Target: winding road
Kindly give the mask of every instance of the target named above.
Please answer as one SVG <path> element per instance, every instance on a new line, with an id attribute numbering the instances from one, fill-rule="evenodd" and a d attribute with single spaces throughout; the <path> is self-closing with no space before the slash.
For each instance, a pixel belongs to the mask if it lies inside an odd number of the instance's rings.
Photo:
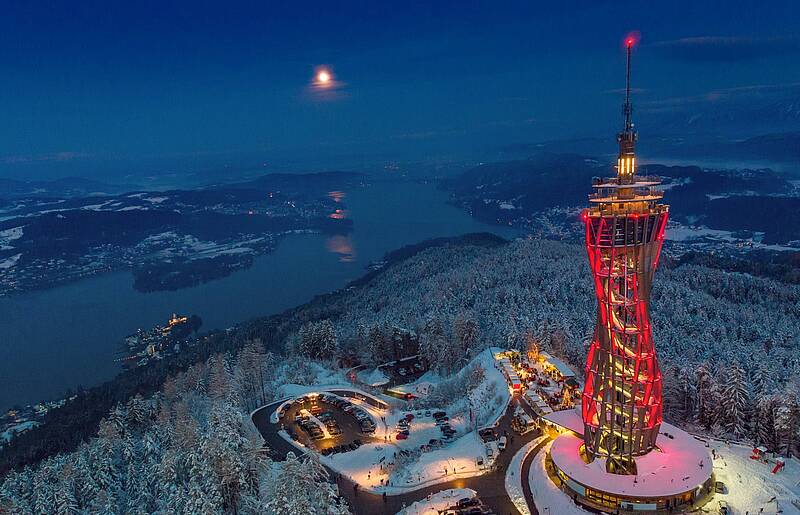
<path id="1" fill-rule="evenodd" d="M 376 515 L 380 514 L 393 515 L 405 507 L 434 493 L 451 488 L 470 488 L 476 491 L 481 500 L 498 515 L 517 515 L 519 512 L 510 499 L 505 488 L 505 479 L 506 471 L 514 454 L 527 443 L 540 435 L 538 430 L 522 436 L 516 435 L 512 430 L 510 424 L 515 407 L 519 405 L 528 413 L 533 414 L 529 405 L 515 396 L 496 428 L 498 434 L 507 434 L 509 438 L 507 448 L 499 454 L 494 470 L 483 475 L 470 478 L 457 479 L 398 495 L 387 496 L 385 499 L 380 495 L 356 489 L 354 483 L 329 469 L 332 479 L 336 481 L 341 494 L 349 503 L 356 515 Z M 252 416 L 253 421 L 271 452 L 271 458 L 283 461 L 289 451 L 299 455 L 304 453 L 278 434 L 280 426 L 270 421 L 270 416 L 282 401 L 277 401 L 255 411 Z M 533 458 L 548 441 L 545 440 L 534 448 L 524 459 L 522 469 L 522 482 L 524 495 L 532 515 L 538 515 L 527 479 Z"/>

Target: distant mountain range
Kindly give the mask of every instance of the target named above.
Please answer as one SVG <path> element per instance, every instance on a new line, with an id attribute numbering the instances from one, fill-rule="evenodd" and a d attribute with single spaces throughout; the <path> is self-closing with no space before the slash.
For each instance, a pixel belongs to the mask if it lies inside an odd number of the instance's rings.
<path id="1" fill-rule="evenodd" d="M 763 161 L 795 165 L 800 176 L 800 131 L 770 133 L 742 139 L 735 139 L 719 137 L 700 137 L 683 134 L 659 136 L 648 134 L 648 138 L 640 143 L 639 147 L 643 155 L 658 156 L 671 156 L 675 158 L 707 159 L 755 161 Z M 578 153 L 597 156 L 610 156 L 614 154 L 616 147 L 615 141 L 610 138 L 588 138 L 557 140 L 532 143 L 521 143 L 503 146 L 500 150 L 509 157 L 528 157 L 542 152 L 561 153 Z"/>
<path id="2" fill-rule="evenodd" d="M 451 193 L 453 201 L 481 220 L 489 223 L 518 226 L 533 230 L 541 227 L 540 215 L 550 210 L 560 210 L 561 223 L 573 223 L 577 220 L 576 210 L 586 206 L 593 176 L 612 176 L 614 172 L 608 161 L 572 154 L 539 153 L 528 159 L 483 164 L 441 182 L 441 187 Z M 669 166 L 654 164 L 641 166 L 639 173 L 663 177 L 666 200 L 671 206 L 671 219 L 690 225 L 703 225 L 710 228 L 731 231 L 743 230 L 761 232 L 765 243 L 783 243 L 800 239 L 800 200 L 792 183 L 783 175 L 767 169 L 753 170 L 713 170 L 692 166 Z"/>
<path id="3" fill-rule="evenodd" d="M 4 178 L 0 178 L 0 198 L 44 197 L 57 198 L 70 198 L 109 195 L 119 194 L 137 189 L 135 185 L 113 185 L 89 179 L 77 177 L 68 177 L 47 181 L 28 181 Z"/>

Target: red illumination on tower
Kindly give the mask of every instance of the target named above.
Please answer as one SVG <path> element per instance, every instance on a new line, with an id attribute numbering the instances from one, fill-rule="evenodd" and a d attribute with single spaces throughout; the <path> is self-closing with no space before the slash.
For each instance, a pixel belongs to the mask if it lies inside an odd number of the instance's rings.
<path id="1" fill-rule="evenodd" d="M 595 333 L 587 358 L 586 379 L 582 400 L 585 448 L 588 459 L 605 458 L 608 472 L 636 474 L 635 458 L 653 450 L 662 419 L 662 382 L 653 341 L 649 313 L 650 288 L 657 265 L 668 215 L 668 206 L 659 203 L 663 194 L 654 187 L 661 182 L 658 178 L 636 176 L 635 144 L 637 135 L 633 128 L 630 94 L 631 52 L 635 39 L 629 36 L 626 40 L 627 59 L 626 94 L 623 108 L 624 130 L 618 134 L 619 150 L 617 177 L 593 181 L 596 192 L 590 196 L 591 207 L 585 210 L 582 217 L 585 225 L 586 246 L 593 276 L 598 305 Z"/>

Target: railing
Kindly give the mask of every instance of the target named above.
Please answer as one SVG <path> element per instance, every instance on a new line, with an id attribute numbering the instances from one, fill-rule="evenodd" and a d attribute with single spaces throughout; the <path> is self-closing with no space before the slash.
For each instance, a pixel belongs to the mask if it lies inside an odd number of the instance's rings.
<path id="1" fill-rule="evenodd" d="M 594 177 L 592 180 L 592 187 L 599 187 L 606 184 L 612 187 L 625 186 L 625 183 L 621 183 L 618 177 Z M 662 183 L 662 178 L 658 176 L 642 176 L 634 175 L 632 178 L 631 183 L 649 183 L 658 184 Z"/>
<path id="2" fill-rule="evenodd" d="M 663 198 L 664 194 L 663 192 L 654 188 L 644 187 L 632 187 L 632 192 L 627 194 L 621 194 L 617 189 L 597 192 L 589 195 L 589 200 L 599 200 L 608 199 L 609 203 L 615 200 L 635 200 L 642 196 L 641 201 L 651 200 L 655 200 Z"/>

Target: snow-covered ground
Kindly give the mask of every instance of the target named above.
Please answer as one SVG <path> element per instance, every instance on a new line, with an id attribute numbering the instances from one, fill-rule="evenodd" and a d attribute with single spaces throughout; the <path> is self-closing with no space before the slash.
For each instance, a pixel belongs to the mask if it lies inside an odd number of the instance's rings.
<path id="1" fill-rule="evenodd" d="M 751 459 L 752 448 L 748 446 L 730 445 L 712 439 L 709 446 L 717 453 L 713 463 L 717 480 L 725 483 L 727 494 L 716 494 L 710 505 L 716 509 L 719 500 L 726 500 L 735 515 L 747 513 L 756 514 L 763 508 L 763 513 L 772 514 L 782 510 L 785 515 L 800 515 L 800 506 L 791 503 L 800 499 L 800 463 L 794 459 L 787 459 L 785 468 L 776 474 L 771 473 L 775 463 L 773 459 L 769 464 Z"/>
<path id="2" fill-rule="evenodd" d="M 443 511 L 453 506 L 461 499 L 474 497 L 478 494 L 472 489 L 448 489 L 429 496 L 424 500 L 416 502 L 401 511 L 396 515 L 438 515 L 440 511 Z"/>
<path id="3" fill-rule="evenodd" d="M 4 260 L 0 260 L 0 270 L 9 269 L 16 265 L 22 254 L 18 253 Z"/>
<path id="4" fill-rule="evenodd" d="M 353 451 L 319 458 L 327 465 L 358 483 L 363 489 L 395 495 L 450 480 L 456 477 L 471 477 L 485 472 L 476 465 L 479 456 L 487 463 L 485 446 L 478 439 L 476 433 L 471 432 L 438 449 L 434 448 L 426 452 L 420 450 L 421 446 L 428 444 L 431 439 L 442 439 L 442 432 L 436 425 L 434 419 L 417 411 L 410 425 L 408 440 L 396 440 L 396 423 L 409 412 L 397 409 L 387 412 L 380 412 L 364 402 L 361 406 L 377 419 L 377 430 L 374 436 L 388 439 L 382 442 L 367 443 Z M 450 419 L 451 427 L 462 433 L 466 430 L 467 424 L 464 419 Z M 380 420 L 381 415 L 386 417 L 386 426 Z M 403 456 L 401 451 L 407 451 L 411 455 Z"/>
<path id="5" fill-rule="evenodd" d="M 505 487 L 507 494 L 519 511 L 521 515 L 530 515 L 530 511 L 524 496 L 522 472 L 522 468 L 525 457 L 547 436 L 541 436 L 525 444 L 512 458 L 506 471 L 505 482 Z"/>
<path id="6" fill-rule="evenodd" d="M 375 368 L 376 369 L 362 370 L 357 373 L 358 381 L 369 386 L 375 387 L 387 384 L 389 382 L 389 378 L 384 373 L 381 369 Z"/>
<path id="7" fill-rule="evenodd" d="M 0 434 L 0 447 L 5 444 L 11 441 L 15 436 L 15 435 L 20 434 L 38 426 L 41 425 L 40 422 L 34 421 L 25 421 L 14 426 L 1 433 Z"/>
<path id="8" fill-rule="evenodd" d="M 534 458 L 531 465 L 530 475 L 528 479 L 532 495 L 539 513 L 549 513 L 555 515 L 586 515 L 591 513 L 577 506 L 572 500 L 551 481 L 547 475 L 545 468 L 545 458 L 550 449 L 552 442 L 543 447 Z"/>
<path id="9" fill-rule="evenodd" d="M 756 249 L 779 251 L 796 251 L 799 249 L 790 242 L 786 245 L 770 244 L 762 243 L 763 233 L 754 233 L 753 238 L 747 239 L 736 238 L 733 231 L 719 230 L 711 229 L 704 226 L 686 226 L 676 222 L 670 222 L 665 234 L 666 239 L 673 241 L 687 243 L 707 241 L 715 243 L 724 243 L 741 247 Z"/>

